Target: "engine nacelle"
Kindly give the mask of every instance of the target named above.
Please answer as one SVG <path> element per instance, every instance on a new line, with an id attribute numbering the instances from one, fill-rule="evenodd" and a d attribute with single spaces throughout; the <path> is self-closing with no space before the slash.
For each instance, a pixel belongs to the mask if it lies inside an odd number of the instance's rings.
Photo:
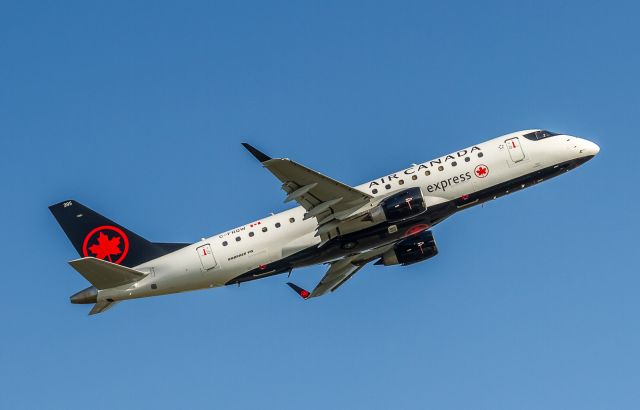
<path id="1" fill-rule="evenodd" d="M 399 222 L 419 215 L 427 211 L 425 200 L 420 188 L 414 187 L 397 193 L 381 201 L 379 205 L 370 211 L 366 219 L 376 223 L 385 222 Z"/>
<path id="2" fill-rule="evenodd" d="M 384 253 L 381 258 L 376 264 L 382 264 L 386 266 L 399 264 L 405 266 L 425 260 L 437 255 L 438 251 L 433 235 L 431 231 L 424 231 L 399 242 L 391 249 Z"/>

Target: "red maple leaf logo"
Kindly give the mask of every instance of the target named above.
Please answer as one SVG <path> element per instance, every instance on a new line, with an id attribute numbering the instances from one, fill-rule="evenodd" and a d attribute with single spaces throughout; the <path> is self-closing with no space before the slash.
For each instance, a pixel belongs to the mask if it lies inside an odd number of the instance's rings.
<path id="1" fill-rule="evenodd" d="M 111 262 L 113 262 L 111 255 L 118 255 L 123 251 L 119 248 L 121 240 L 120 236 L 115 236 L 110 239 L 107 235 L 100 231 L 97 241 L 98 243 L 90 246 L 89 251 L 94 254 L 96 258 L 101 259 L 109 258 L 107 259 Z"/>
<path id="2" fill-rule="evenodd" d="M 480 178 L 484 178 L 488 173 L 488 169 L 487 167 L 483 165 L 480 165 L 475 168 L 475 172 L 476 176 Z"/>

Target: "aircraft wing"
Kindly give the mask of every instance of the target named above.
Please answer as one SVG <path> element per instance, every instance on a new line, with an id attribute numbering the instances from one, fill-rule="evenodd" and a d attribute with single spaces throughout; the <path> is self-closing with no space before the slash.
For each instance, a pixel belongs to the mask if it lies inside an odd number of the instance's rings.
<path id="1" fill-rule="evenodd" d="M 323 234 L 338 226 L 340 222 L 335 220 L 339 220 L 369 203 L 372 196 L 340 182 L 286 158 L 271 158 L 247 143 L 243 143 L 244 147 L 255 157 L 277 178 L 282 182 L 282 188 L 287 194 L 285 202 L 294 200 L 306 209 L 305 219 L 317 217 L 319 222 L 318 234 Z"/>
<path id="2" fill-rule="evenodd" d="M 304 299 L 321 296 L 329 292 L 333 292 L 353 276 L 359 270 L 372 260 L 380 256 L 389 249 L 393 248 L 394 244 L 390 244 L 359 254 L 347 257 L 330 263 L 330 268 L 314 289 L 310 292 L 290 282 L 287 284 Z"/>

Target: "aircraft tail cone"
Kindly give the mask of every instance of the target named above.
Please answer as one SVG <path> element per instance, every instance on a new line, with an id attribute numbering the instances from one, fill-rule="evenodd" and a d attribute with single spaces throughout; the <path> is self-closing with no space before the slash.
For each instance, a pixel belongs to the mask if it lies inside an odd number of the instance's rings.
<path id="1" fill-rule="evenodd" d="M 70 302 L 73 304 L 91 304 L 97 302 L 97 290 L 93 285 L 75 294 L 70 297 Z"/>

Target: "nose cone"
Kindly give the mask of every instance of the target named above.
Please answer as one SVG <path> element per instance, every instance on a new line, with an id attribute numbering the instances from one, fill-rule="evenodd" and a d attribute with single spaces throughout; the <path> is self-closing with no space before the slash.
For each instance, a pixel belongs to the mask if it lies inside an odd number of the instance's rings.
<path id="1" fill-rule="evenodd" d="M 585 141 L 585 144 L 583 149 L 583 153 L 589 156 L 594 156 L 598 154 L 600 150 L 600 147 L 596 144 L 590 141 Z"/>

